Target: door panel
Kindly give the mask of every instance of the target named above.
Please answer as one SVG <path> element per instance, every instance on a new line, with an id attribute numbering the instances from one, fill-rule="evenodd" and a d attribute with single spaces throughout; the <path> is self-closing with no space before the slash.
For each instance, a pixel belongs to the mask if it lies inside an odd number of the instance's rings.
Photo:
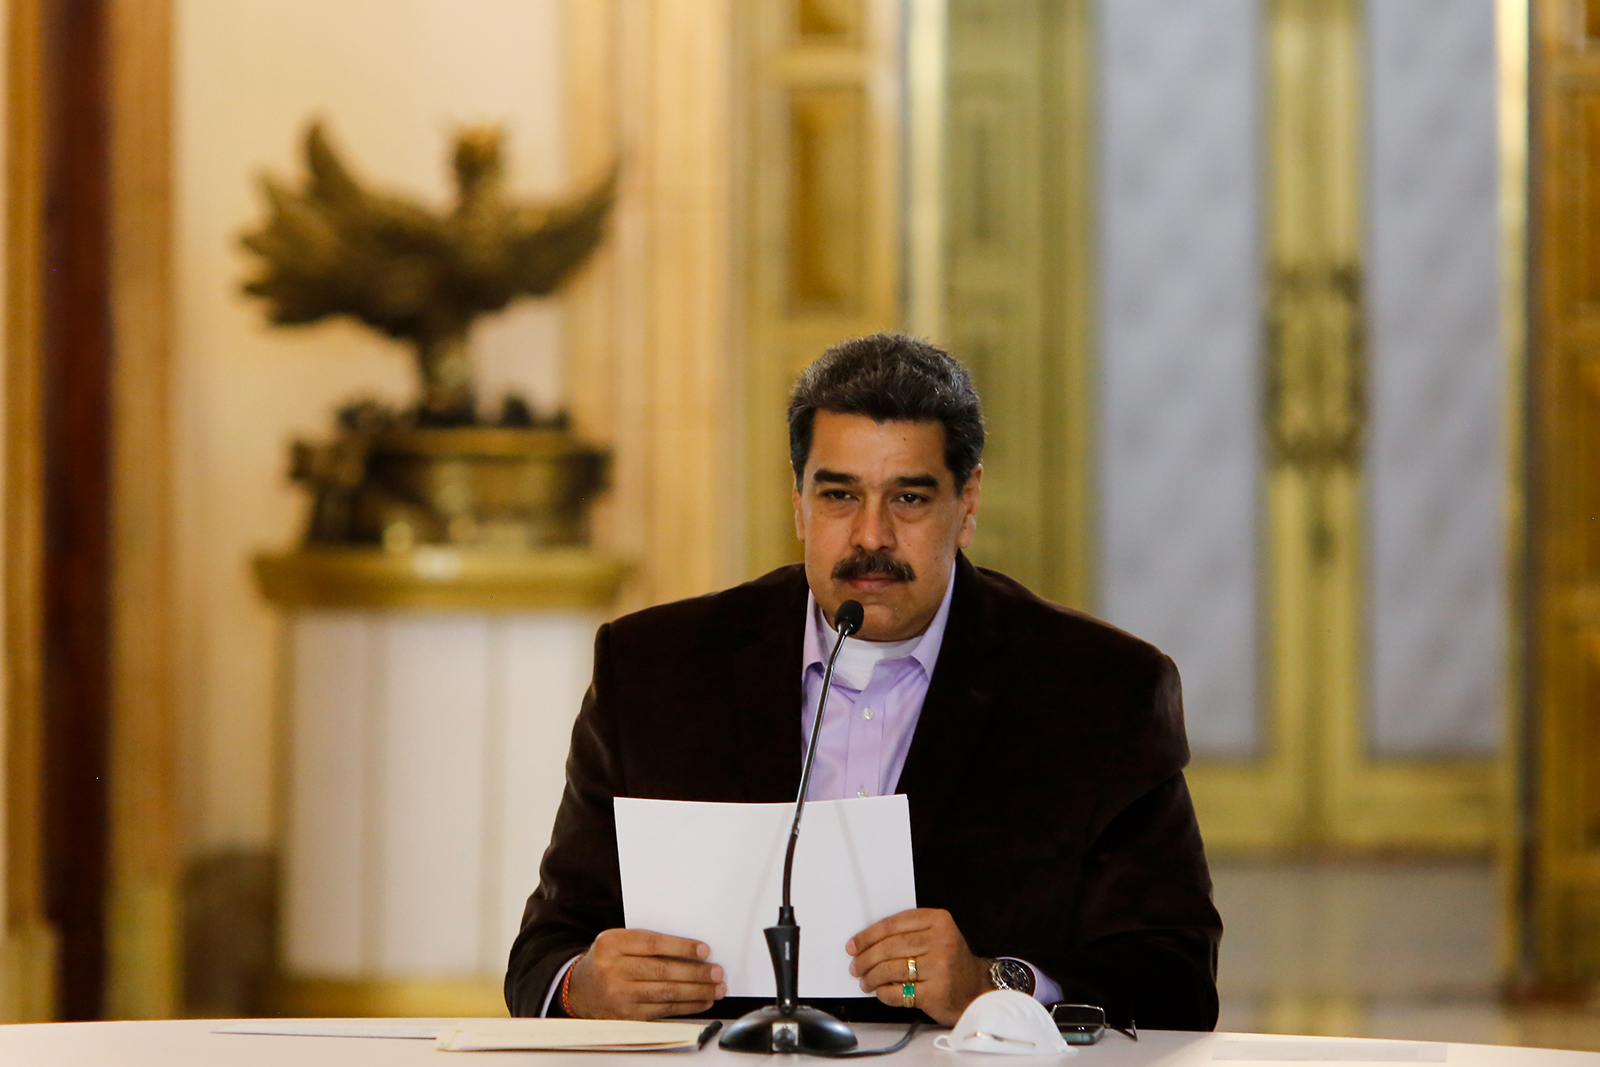
<path id="1" fill-rule="evenodd" d="M 1491 0 L 1394 0 L 1367 4 L 1368 138 L 1366 254 L 1370 406 L 1367 630 L 1372 750 L 1380 757 L 1490 756 L 1501 742 L 1506 642 L 1504 504 L 1507 467 L 1503 428 L 1508 369 L 1500 341 L 1494 9 Z"/>
<path id="2" fill-rule="evenodd" d="M 1181 4 L 1119 0 L 1100 5 L 1099 152 L 1099 464 L 1101 612 L 1107 619 L 1157 644 L 1179 663 L 1184 683 L 1186 718 L 1193 750 L 1208 757 L 1250 759 L 1265 742 L 1258 713 L 1258 552 L 1260 304 L 1257 129 L 1253 117 L 1259 109 L 1259 4 L 1254 0 L 1210 0 Z"/>

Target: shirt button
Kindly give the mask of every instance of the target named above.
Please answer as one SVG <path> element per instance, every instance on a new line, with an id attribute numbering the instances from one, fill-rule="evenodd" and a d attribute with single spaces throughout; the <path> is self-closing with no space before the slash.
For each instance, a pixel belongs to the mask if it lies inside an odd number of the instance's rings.
<path id="1" fill-rule="evenodd" d="M 868 795 L 868 790 L 863 786 L 858 789 L 857 794 L 858 798 L 866 798 Z"/>
<path id="2" fill-rule="evenodd" d="M 868 720 L 873 719 L 873 711 L 870 707 L 866 707 L 863 712 L 863 717 Z"/>

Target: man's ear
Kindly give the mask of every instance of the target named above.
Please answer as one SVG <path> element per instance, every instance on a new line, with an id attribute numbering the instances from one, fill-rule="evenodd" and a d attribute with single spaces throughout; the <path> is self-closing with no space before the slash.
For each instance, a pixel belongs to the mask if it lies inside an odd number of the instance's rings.
<path id="1" fill-rule="evenodd" d="M 960 499 L 963 513 L 961 525 L 958 535 L 958 547 L 962 549 L 969 547 L 975 533 L 977 523 L 976 518 L 981 498 L 981 484 L 983 469 L 981 464 L 973 469 L 963 487 Z"/>
<path id="2" fill-rule="evenodd" d="M 792 503 L 794 514 L 795 531 L 798 540 L 804 544 L 806 538 L 805 527 L 802 506 L 802 499 L 798 480 L 792 490 Z"/>

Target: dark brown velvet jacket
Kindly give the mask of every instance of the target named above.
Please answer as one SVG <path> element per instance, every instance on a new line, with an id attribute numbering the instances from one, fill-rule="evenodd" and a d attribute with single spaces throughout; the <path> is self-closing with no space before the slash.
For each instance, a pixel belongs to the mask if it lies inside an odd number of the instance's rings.
<path id="1" fill-rule="evenodd" d="M 1188 759 L 1177 670 L 1157 648 L 1090 617 L 1049 604 L 1001 574 L 976 568 L 960 556 L 945 637 L 897 791 L 909 797 L 918 906 L 949 909 L 974 954 L 1024 958 L 1060 983 L 1068 1001 L 1100 1004 L 1112 1018 L 1148 1028 L 1211 1029 L 1217 1020 L 1216 956 L 1221 930 L 1200 835 L 1182 771 Z M 512 1015 L 538 1015 L 556 972 L 603 930 L 624 925 L 611 798 L 617 796 L 723 802 L 792 801 L 801 772 L 801 657 L 807 583 L 798 564 L 723 592 L 640 611 L 599 628 L 593 678 L 574 728 L 564 794 L 534 892 L 512 950 L 504 989 Z M 910 1018 L 913 1013 L 865 999 L 823 1005 L 856 1020 Z M 737 1015 L 753 1003 L 729 999 L 712 1014 Z"/>

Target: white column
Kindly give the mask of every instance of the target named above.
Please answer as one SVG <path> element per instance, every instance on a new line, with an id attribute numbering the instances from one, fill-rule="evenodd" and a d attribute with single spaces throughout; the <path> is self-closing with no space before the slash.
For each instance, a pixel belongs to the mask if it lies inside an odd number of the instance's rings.
<path id="1" fill-rule="evenodd" d="M 460 611 L 300 610 L 293 614 L 284 888 L 284 965 L 292 977 L 355 980 L 497 979 L 502 974 L 526 897 L 532 891 L 562 790 L 571 726 L 589 679 L 597 613 L 573 609 L 500 613 Z"/>

